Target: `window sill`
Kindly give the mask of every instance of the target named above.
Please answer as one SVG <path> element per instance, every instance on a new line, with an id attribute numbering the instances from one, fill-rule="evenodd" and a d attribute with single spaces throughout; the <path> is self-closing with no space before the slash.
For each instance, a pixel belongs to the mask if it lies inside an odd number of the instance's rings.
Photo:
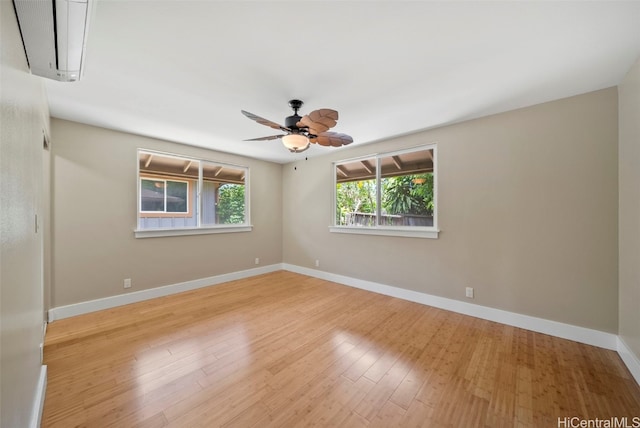
<path id="1" fill-rule="evenodd" d="M 251 225 L 238 225 L 236 226 L 218 226 L 212 227 L 190 228 L 168 229 L 138 229 L 134 230 L 134 234 L 135 238 L 149 238 L 160 237 L 181 236 L 196 235 L 211 234 L 226 233 L 249 232 L 253 229 Z"/>
<path id="2" fill-rule="evenodd" d="M 417 227 L 361 227 L 339 226 L 330 226 L 329 228 L 330 232 L 335 233 L 374 235 L 390 236 L 419 238 L 438 239 L 439 230 L 433 228 Z"/>

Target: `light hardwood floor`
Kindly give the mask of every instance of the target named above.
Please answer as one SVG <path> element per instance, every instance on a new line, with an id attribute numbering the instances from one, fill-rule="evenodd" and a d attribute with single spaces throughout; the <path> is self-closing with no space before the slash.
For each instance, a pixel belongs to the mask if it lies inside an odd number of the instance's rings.
<path id="1" fill-rule="evenodd" d="M 577 417 L 585 419 L 640 416 L 640 389 L 615 352 L 437 309 L 283 271 L 54 322 L 48 328 L 44 355 L 49 374 L 42 427 L 259 427 L 327 426 L 434 427 L 558 427 L 558 418 Z"/>

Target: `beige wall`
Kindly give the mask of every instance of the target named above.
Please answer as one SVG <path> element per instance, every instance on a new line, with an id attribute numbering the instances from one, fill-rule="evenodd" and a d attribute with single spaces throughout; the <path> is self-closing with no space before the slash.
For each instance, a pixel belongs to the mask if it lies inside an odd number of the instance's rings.
<path id="1" fill-rule="evenodd" d="M 619 124 L 620 128 L 619 143 L 619 297 L 620 312 L 619 319 L 619 334 L 621 338 L 636 356 L 640 360 L 640 198 L 640 58 L 628 73 L 619 87 Z"/>
<path id="2" fill-rule="evenodd" d="M 283 170 L 283 262 L 313 268 L 315 259 L 320 259 L 320 270 L 463 301 L 465 286 L 475 287 L 476 297 L 472 303 L 613 333 L 617 332 L 618 315 L 617 206 L 617 90 L 611 88 L 604 90 L 449 126 L 374 144 L 337 151 L 325 156 L 286 165 Z M 438 144 L 439 240 L 329 233 L 332 213 L 332 161 L 435 142 Z"/>
<path id="3" fill-rule="evenodd" d="M 43 331 L 42 247 L 43 231 L 36 233 L 34 225 L 37 213 L 43 226 L 43 133 L 48 116 L 42 83 L 39 78 L 29 75 L 23 48 L 12 4 L 10 0 L 0 0 L 0 7 L 0 190 L 0 407 L 0 427 L 28 427 L 31 423 L 32 410 L 37 397 L 37 385 L 41 367 L 40 353 Z"/>
<path id="4" fill-rule="evenodd" d="M 57 307 L 140 290 L 254 268 L 254 258 L 259 257 L 262 265 L 280 263 L 282 259 L 281 186 L 281 165 L 187 146 L 52 118 L 52 191 L 53 251 L 51 306 Z M 136 162 L 138 148 L 150 149 L 247 166 L 250 170 L 251 219 L 254 229 L 250 232 L 173 237 L 135 239 L 133 232 L 136 226 Z M 132 289 L 123 290 L 124 278 L 132 278 Z"/>

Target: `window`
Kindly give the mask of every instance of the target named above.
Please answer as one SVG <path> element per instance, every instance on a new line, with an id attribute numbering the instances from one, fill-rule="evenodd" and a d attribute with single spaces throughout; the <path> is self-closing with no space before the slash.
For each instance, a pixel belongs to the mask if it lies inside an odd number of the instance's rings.
<path id="1" fill-rule="evenodd" d="M 144 150 L 138 150 L 138 226 L 135 233 L 137 237 L 169 236 L 174 235 L 244 231 L 250 230 L 248 210 L 248 168 L 199 159 Z"/>
<path id="2" fill-rule="evenodd" d="M 436 145 L 430 145 L 391 153 L 385 153 L 334 163 L 335 193 L 334 203 L 335 209 L 334 225 L 330 228 L 332 232 L 375 234 L 437 238 L 436 189 Z"/>
<path id="3" fill-rule="evenodd" d="M 141 178 L 141 206 L 140 211 L 142 214 L 155 213 L 179 213 L 188 214 L 188 194 L 189 182 L 185 181 L 169 180 L 149 178 Z"/>

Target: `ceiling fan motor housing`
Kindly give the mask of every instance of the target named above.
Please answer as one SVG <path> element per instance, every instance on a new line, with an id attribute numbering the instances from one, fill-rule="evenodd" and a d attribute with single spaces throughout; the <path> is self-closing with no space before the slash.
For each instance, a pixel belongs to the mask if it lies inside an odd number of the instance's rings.
<path id="1" fill-rule="evenodd" d="M 297 131 L 298 129 L 297 123 L 302 119 L 298 114 L 294 114 L 294 115 L 286 117 L 285 122 L 285 126 L 293 131 Z"/>

